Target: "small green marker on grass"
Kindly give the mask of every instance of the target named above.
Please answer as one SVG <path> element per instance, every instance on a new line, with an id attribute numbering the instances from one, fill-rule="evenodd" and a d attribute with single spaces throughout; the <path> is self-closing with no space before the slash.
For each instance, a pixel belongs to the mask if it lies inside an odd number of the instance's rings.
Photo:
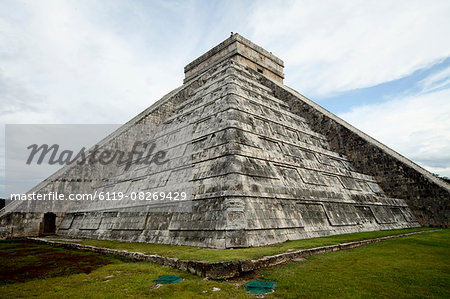
<path id="1" fill-rule="evenodd" d="M 250 282 L 246 284 L 245 289 L 252 294 L 259 295 L 259 294 L 263 294 L 274 291 L 276 283 L 273 281 L 250 281 Z"/>
<path id="2" fill-rule="evenodd" d="M 183 278 L 179 276 L 162 276 L 154 280 L 152 281 L 159 284 L 175 284 L 183 280 Z"/>

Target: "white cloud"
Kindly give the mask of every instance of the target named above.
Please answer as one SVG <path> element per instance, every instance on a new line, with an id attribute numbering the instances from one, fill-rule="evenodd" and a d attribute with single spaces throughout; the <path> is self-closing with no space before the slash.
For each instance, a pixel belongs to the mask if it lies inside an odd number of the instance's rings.
<path id="1" fill-rule="evenodd" d="M 181 84 L 185 65 L 227 37 L 230 31 L 238 32 L 285 60 L 286 83 L 299 91 L 311 96 L 369 86 L 398 78 L 449 55 L 450 1 L 435 1 L 431 4 L 425 1 L 328 1 L 268 2 L 256 1 L 251 5 L 245 2 L 163 1 L 159 2 L 73 1 L 4 1 L 0 5 L 0 123 L 123 123 L 150 105 L 164 94 Z M 423 82 L 423 86 L 433 91 L 447 80 L 437 75 Z M 0 171 L 4 168 L 0 160 Z M 426 146 L 422 150 L 431 151 Z M 432 141 L 431 147 L 437 149 Z"/>
<path id="2" fill-rule="evenodd" d="M 186 56 L 191 46 L 185 42 L 187 36 L 172 40 L 173 43 L 183 43 L 184 47 L 175 47 L 168 41 L 162 49 L 159 39 L 162 31 L 173 29 L 165 27 L 160 30 L 155 30 L 153 15 L 143 15 L 140 4 L 114 2 L 110 1 L 99 4 L 89 1 L 13 1 L 0 3 L 0 140 L 4 140 L 4 124 L 21 123 L 29 124 L 88 123 L 112 124 L 125 122 L 149 106 L 163 95 L 181 84 Z M 0 197 L 4 191 L 4 141 L 0 141 Z M 185 11 L 182 7 L 189 4 L 179 4 L 178 10 Z M 162 17 L 155 22 L 167 22 Z M 149 10 L 156 13 L 158 6 Z"/>
<path id="3" fill-rule="evenodd" d="M 25 102 L 36 107 L 35 111 L 43 116 L 36 120 L 40 123 L 123 123 L 180 84 L 182 77 L 182 65 L 174 64 L 168 66 L 152 53 L 160 50 L 155 47 L 149 47 L 131 34 L 121 34 L 109 27 L 91 18 L 87 10 L 95 14 L 102 15 L 102 11 L 95 11 L 88 3 L 57 1 L 17 3 L 10 5 L 16 14 L 9 16 L 0 16 L 0 78 L 10 87 L 0 90 L 0 104 L 14 107 L 3 108 L 0 116 L 3 123 L 29 123 L 30 115 L 23 110 L 18 109 L 17 103 Z M 106 10 L 120 9 L 111 4 L 100 8 Z M 173 67 L 178 67 L 178 76 L 173 75 Z M 133 6 L 129 10 L 133 13 Z"/>
<path id="4" fill-rule="evenodd" d="M 432 172 L 450 177 L 450 88 L 430 93 L 410 96 L 393 100 L 385 103 L 356 107 L 349 112 L 339 116 L 361 130 Z"/>
<path id="5" fill-rule="evenodd" d="M 9 2 L 0 13 L 0 78 L 11 86 L 0 91 L 0 104 L 8 107 L 1 109 L 0 121 L 4 123 L 28 122 L 34 120 L 40 123 L 95 123 L 124 122 L 182 82 L 184 64 L 200 55 L 199 49 L 206 51 L 236 30 L 284 59 L 286 63 L 286 82 L 301 92 L 312 96 L 372 85 L 400 77 L 450 54 L 450 39 L 446 39 L 450 26 L 450 1 L 435 1 L 430 5 L 424 1 L 330 1 L 256 2 L 248 7 L 236 1 L 207 6 L 199 2 L 153 2 L 143 3 L 110 1 L 99 4 L 88 1 L 49 1 Z M 37 108 L 32 111 L 19 110 L 31 103 Z"/>
<path id="6" fill-rule="evenodd" d="M 403 77 L 418 69 L 429 66 L 439 60 L 450 55 L 450 38 L 450 1 L 445 0 L 439 1 L 364 1 L 292 1 L 255 3 L 254 12 L 250 17 L 250 25 L 254 30 L 253 38 L 285 61 L 286 69 L 286 82 L 293 87 L 310 96 L 324 95 L 329 93 L 371 86 Z"/>
<path id="7" fill-rule="evenodd" d="M 427 91 L 427 92 L 439 89 L 444 87 L 448 85 L 450 85 L 450 67 L 448 67 L 427 77 L 419 82 L 423 91 Z"/>

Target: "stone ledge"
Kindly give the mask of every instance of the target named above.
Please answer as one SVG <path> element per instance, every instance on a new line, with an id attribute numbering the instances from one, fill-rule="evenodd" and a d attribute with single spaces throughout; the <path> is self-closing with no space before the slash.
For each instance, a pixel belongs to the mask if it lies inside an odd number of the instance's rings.
<path id="1" fill-rule="evenodd" d="M 247 39 L 236 33 L 235 33 L 216 46 L 206 52 L 185 66 L 184 71 L 186 72 L 215 55 L 216 54 L 221 51 L 229 45 L 237 41 L 265 56 L 272 60 L 284 68 L 284 61 L 274 55 L 270 52 L 266 50 Z"/>
<path id="2" fill-rule="evenodd" d="M 248 40 L 236 33 L 232 35 L 228 38 L 190 63 L 184 67 L 185 78 L 183 82 L 186 83 L 200 75 L 212 67 L 229 59 L 234 59 L 257 71 L 257 70 L 264 74 L 281 83 L 284 78 L 283 70 L 284 66 L 284 62 L 273 54 L 265 50 L 261 47 Z"/>
<path id="3" fill-rule="evenodd" d="M 439 229 L 406 233 L 377 238 L 338 244 L 298 250 L 260 258 L 255 260 L 248 260 L 250 259 L 232 261 L 216 262 L 193 261 L 148 254 L 113 249 L 58 241 L 53 241 L 42 238 L 29 237 L 28 240 L 53 246 L 69 249 L 74 249 L 87 251 L 104 254 L 110 254 L 119 256 L 138 261 L 145 261 L 175 268 L 181 270 L 203 277 L 207 277 L 211 279 L 225 279 L 237 277 L 243 274 L 255 271 L 256 270 L 276 266 L 290 262 L 295 259 L 308 257 L 314 255 L 337 251 L 362 247 L 369 244 L 375 243 L 397 238 L 419 234 L 439 231 Z"/>

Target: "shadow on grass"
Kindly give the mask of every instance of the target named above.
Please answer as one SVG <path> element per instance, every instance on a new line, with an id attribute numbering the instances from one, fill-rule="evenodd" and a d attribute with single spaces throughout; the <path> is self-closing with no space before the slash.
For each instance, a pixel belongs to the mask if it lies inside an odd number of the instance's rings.
<path id="1" fill-rule="evenodd" d="M 89 273 L 98 268 L 111 263 L 119 262 L 118 257 L 109 256 L 95 253 L 57 248 L 46 245 L 38 244 L 22 239 L 10 240 L 0 241 L 0 285 L 31 280 L 37 278 L 47 278 L 82 273 Z"/>

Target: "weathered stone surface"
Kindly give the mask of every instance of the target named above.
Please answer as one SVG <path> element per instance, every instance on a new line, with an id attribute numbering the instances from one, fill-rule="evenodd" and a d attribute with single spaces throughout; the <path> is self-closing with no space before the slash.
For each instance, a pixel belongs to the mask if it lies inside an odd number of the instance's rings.
<path id="1" fill-rule="evenodd" d="M 282 71 L 283 61 L 235 34 L 229 39 L 186 67 L 186 83 L 161 99 L 104 140 L 99 145 L 108 148 L 130 148 L 130 137 L 143 137 L 157 140 L 158 146 L 167 151 L 170 159 L 163 167 L 132 164 L 130 168 L 107 166 L 87 169 L 76 166 L 67 166 L 31 190 L 38 192 L 58 191 L 63 193 L 80 192 L 90 193 L 156 191 L 162 188 L 190 188 L 189 212 L 179 211 L 184 203 L 174 205 L 121 201 L 114 204 L 96 201 L 80 205 L 68 205 L 66 210 L 56 214 L 57 233 L 65 236 L 224 248 L 259 246 L 297 239 L 344 233 L 411 227 L 418 226 L 416 217 L 423 218 L 422 224 L 447 225 L 449 190 L 445 183 L 429 178 L 430 174 L 402 157 L 371 139 L 297 93 L 255 69 L 252 63 L 274 70 Z M 0 213 L 0 226 L 6 227 L 7 236 L 35 236 L 42 233 L 42 213 L 18 213 L 19 204 L 13 203 Z M 204 267 L 197 263 L 171 261 L 193 273 L 205 271 Z M 81 174 L 85 180 L 97 179 L 80 187 L 65 178 Z M 270 265 L 285 262 L 284 255 L 258 263 Z M 135 131 L 137 127 L 146 124 L 160 125 L 153 131 Z M 252 268 L 240 265 L 242 271 Z"/>
<path id="2" fill-rule="evenodd" d="M 450 210 L 450 185 L 408 159 L 357 129 L 292 89 L 257 74 L 253 72 L 253 77 L 266 87 L 272 90 L 274 95 L 288 105 L 291 112 L 304 117 L 313 130 L 326 136 L 331 149 L 340 155 L 347 157 L 348 161 L 356 171 L 372 176 L 376 180 L 377 184 L 368 183 L 369 187 L 376 193 L 382 191 L 389 197 L 403 199 L 408 206 L 414 216 L 408 214 L 408 211 L 402 210 L 402 214 L 406 218 L 414 217 L 422 225 L 448 227 Z"/>
<path id="3" fill-rule="evenodd" d="M 229 38 L 195 60 L 187 65 L 184 70 L 185 74 L 185 83 L 212 66 L 220 62 L 233 57 L 238 61 L 267 76 L 282 83 L 284 78 L 283 69 L 284 65 L 283 61 L 271 53 L 241 36 L 238 34 L 232 34 Z"/>

